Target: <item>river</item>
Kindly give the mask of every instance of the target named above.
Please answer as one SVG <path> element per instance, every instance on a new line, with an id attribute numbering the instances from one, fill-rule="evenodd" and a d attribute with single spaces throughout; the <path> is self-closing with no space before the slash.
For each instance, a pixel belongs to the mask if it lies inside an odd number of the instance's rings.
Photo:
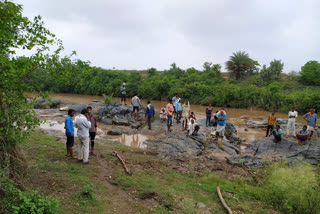
<path id="1" fill-rule="evenodd" d="M 250 120 L 261 121 L 265 120 L 269 116 L 271 112 L 253 109 L 245 109 L 229 108 L 225 108 L 228 117 L 228 121 L 235 125 L 238 131 L 238 135 L 246 137 L 249 142 L 254 140 L 265 136 L 265 130 L 261 129 L 250 129 L 246 132 L 245 120 Z M 104 100 L 103 96 L 82 95 L 78 94 L 58 93 L 53 93 L 49 95 L 53 99 L 60 99 L 62 103 L 71 103 L 69 104 L 82 103 L 87 104 L 95 100 L 103 101 Z M 125 145 L 137 147 L 144 148 L 143 141 L 149 138 L 148 137 L 138 134 L 134 135 L 125 135 L 118 137 L 121 143 Z M 191 104 L 191 109 L 196 115 L 198 119 L 204 118 L 206 106 Z M 167 101 L 151 100 L 151 102 L 154 106 L 158 114 L 161 108 L 166 106 Z M 104 132 L 110 129 L 113 126 L 107 126 L 100 123 L 99 126 Z M 279 118 L 288 118 L 287 114 L 283 113 L 276 112 L 276 116 Z M 301 115 L 297 119 L 297 123 L 302 123 L 303 119 Z M 112 102 L 120 102 L 120 98 L 114 97 Z M 147 104 L 147 100 L 143 99 L 140 101 L 145 105 Z M 221 108 L 217 107 L 213 107 L 213 112 L 217 111 Z M 127 99 L 127 104 L 130 104 L 131 99 Z"/>

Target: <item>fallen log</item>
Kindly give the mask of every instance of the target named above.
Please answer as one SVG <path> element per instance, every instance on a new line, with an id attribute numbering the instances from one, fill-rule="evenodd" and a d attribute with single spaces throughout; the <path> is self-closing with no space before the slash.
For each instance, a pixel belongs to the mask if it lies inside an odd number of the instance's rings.
<path id="1" fill-rule="evenodd" d="M 232 210 L 228 207 L 223 198 L 220 190 L 219 186 L 217 186 L 217 190 L 219 198 L 221 202 L 224 207 L 228 212 L 228 214 L 232 214 Z"/>
<path id="2" fill-rule="evenodd" d="M 124 160 L 123 160 L 119 154 L 115 151 L 113 151 L 113 155 L 117 157 L 120 161 L 122 164 L 124 168 L 126 173 L 129 175 L 131 175 L 131 173 L 127 167 Z"/>

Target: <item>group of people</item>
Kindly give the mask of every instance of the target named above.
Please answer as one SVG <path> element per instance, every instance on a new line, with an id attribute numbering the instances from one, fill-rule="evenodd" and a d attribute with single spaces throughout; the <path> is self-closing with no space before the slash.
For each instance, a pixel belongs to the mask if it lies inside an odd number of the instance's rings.
<path id="1" fill-rule="evenodd" d="M 89 152 L 91 156 L 93 154 L 94 142 L 97 131 L 97 122 L 95 117 L 92 112 L 92 107 L 89 106 L 81 111 L 81 114 L 76 117 L 75 122 L 73 122 L 73 119 L 75 111 L 72 109 L 68 109 L 68 115 L 65 120 L 65 132 L 67 139 L 66 146 L 67 152 L 67 156 L 76 159 L 84 164 L 88 164 Z M 77 133 L 79 141 L 78 150 L 78 157 L 73 155 L 74 135 L 74 127 L 78 129 Z M 91 140 L 91 146 L 88 145 Z"/>
<path id="2" fill-rule="evenodd" d="M 315 113 L 315 109 L 311 109 L 310 112 L 307 113 L 303 115 L 304 120 L 307 122 L 307 125 L 304 125 L 302 129 L 296 132 L 295 126 L 296 118 L 298 117 L 298 113 L 293 106 L 290 111 L 288 113 L 288 120 L 286 137 L 287 139 L 290 135 L 298 139 L 299 144 L 303 145 L 307 142 L 306 141 L 311 139 L 314 133 L 316 125 L 317 125 L 317 114 Z M 266 137 L 270 137 L 272 134 L 274 137 L 274 141 L 277 142 L 281 141 L 283 137 L 283 132 L 280 126 L 281 125 L 276 125 L 277 121 L 277 118 L 274 111 L 269 115 L 268 120 L 266 133 Z"/>

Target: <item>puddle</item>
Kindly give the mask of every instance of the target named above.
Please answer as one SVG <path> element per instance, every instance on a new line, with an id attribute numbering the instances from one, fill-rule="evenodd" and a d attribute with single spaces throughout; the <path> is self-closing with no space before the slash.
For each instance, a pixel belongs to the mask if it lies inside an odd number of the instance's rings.
<path id="1" fill-rule="evenodd" d="M 126 134 L 122 134 L 121 136 L 109 136 L 115 140 L 119 140 L 120 142 L 120 144 L 125 145 L 131 147 L 139 148 L 142 149 L 146 149 L 147 147 L 147 146 L 144 142 L 147 140 L 152 139 L 152 136 L 148 136 L 140 134 L 134 134 L 130 135 Z"/>

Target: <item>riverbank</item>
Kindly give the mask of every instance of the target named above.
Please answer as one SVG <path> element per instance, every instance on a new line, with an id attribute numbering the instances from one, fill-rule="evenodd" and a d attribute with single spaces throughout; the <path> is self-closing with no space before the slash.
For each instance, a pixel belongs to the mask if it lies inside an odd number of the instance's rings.
<path id="1" fill-rule="evenodd" d="M 65 157 L 65 146 L 52 137 L 38 131 L 32 133 L 20 148 L 24 153 L 28 166 L 24 185 L 26 189 L 39 190 L 41 194 L 58 199 L 61 205 L 61 209 L 66 213 L 173 213 L 225 213 L 214 188 L 219 185 L 223 192 L 223 196 L 230 207 L 237 213 L 278 213 L 263 202 L 255 200 L 252 196 L 245 194 L 248 190 L 247 184 L 253 183 L 252 172 L 248 169 L 229 165 L 224 162 L 216 161 L 208 165 L 203 159 L 182 162 L 178 160 L 174 161 L 162 161 L 156 158 L 149 152 L 112 143 L 98 141 L 96 148 L 96 156 L 90 157 L 91 164 L 85 166 L 72 159 Z M 132 177 L 126 174 L 117 158 L 110 154 L 116 150 L 125 160 L 128 167 L 132 173 Z M 257 190 L 261 187 L 250 187 Z"/>

